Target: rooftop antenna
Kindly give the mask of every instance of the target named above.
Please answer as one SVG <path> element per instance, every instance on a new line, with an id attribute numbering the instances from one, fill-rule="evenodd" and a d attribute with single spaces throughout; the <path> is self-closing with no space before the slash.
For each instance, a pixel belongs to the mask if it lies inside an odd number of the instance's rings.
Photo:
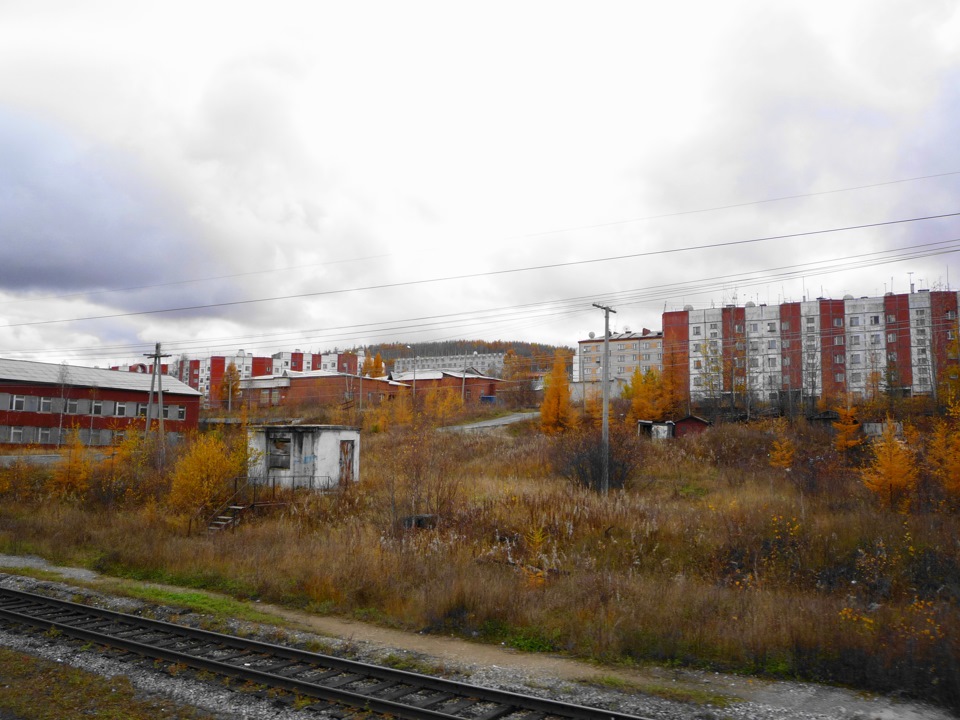
<path id="1" fill-rule="evenodd" d="M 910 293 L 913 294 L 914 292 L 914 284 L 912 280 L 913 271 L 908 271 L 909 285 Z"/>

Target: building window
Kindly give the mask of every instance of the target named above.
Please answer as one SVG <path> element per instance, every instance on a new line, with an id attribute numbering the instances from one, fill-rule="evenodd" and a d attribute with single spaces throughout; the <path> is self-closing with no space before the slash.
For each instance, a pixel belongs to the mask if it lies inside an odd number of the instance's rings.
<path id="1" fill-rule="evenodd" d="M 759 358 L 754 357 L 750 357 L 752 358 L 749 358 L 749 366 L 752 368 L 758 368 L 759 366 Z"/>
<path id="2" fill-rule="evenodd" d="M 879 334 L 875 334 L 871 336 L 871 345 L 879 345 L 880 343 L 881 337 Z"/>
<path id="3" fill-rule="evenodd" d="M 742 333 L 743 331 L 743 325 L 741 324 L 735 324 L 734 327 L 734 332 L 737 333 Z"/>
<path id="4" fill-rule="evenodd" d="M 858 316 L 852 316 L 849 321 L 849 325 L 852 327 L 856 327 L 860 326 L 860 317 Z"/>
<path id="5" fill-rule="evenodd" d="M 767 332 L 776 332 L 776 323 L 774 322 L 768 322 L 767 325 Z"/>
<path id="6" fill-rule="evenodd" d="M 833 319 L 833 326 L 836 327 L 843 327 L 843 318 L 838 317 Z"/>
<path id="7" fill-rule="evenodd" d="M 25 408 L 25 396 L 21 395 L 13 395 L 11 399 L 11 403 L 10 408 L 15 411 L 23 411 Z"/>
<path id="8" fill-rule="evenodd" d="M 856 383 L 858 383 L 862 381 L 862 377 L 861 373 L 852 373 L 851 378 L 851 382 Z"/>
<path id="9" fill-rule="evenodd" d="M 711 331 L 709 335 L 710 338 L 718 338 L 718 332 L 714 331 Z"/>
<path id="10" fill-rule="evenodd" d="M 23 433 L 24 431 L 23 427 L 15 426 L 11 428 L 11 443 L 23 443 Z"/>
<path id="11" fill-rule="evenodd" d="M 809 325 L 814 325 L 815 323 L 815 318 L 812 316 L 808 316 L 806 319 L 806 324 Z"/>
<path id="12" fill-rule="evenodd" d="M 695 377 L 694 380 L 694 386 L 699 387 L 702 385 L 702 381 L 700 377 Z"/>
<path id="13" fill-rule="evenodd" d="M 39 444 L 52 444 L 51 437 L 51 428 L 47 427 L 43 427 L 39 429 Z"/>
<path id="14" fill-rule="evenodd" d="M 896 342 L 897 338 L 897 337 L 896 333 L 888 333 L 887 336 L 887 341 L 888 343 L 892 343 Z"/>
<path id="15" fill-rule="evenodd" d="M 840 383 L 844 382 L 844 373 L 836 373 L 834 377 L 836 382 Z"/>
<path id="16" fill-rule="evenodd" d="M 749 344 L 749 350 L 755 352 L 759 350 L 759 345 L 758 341 L 750 341 Z"/>
<path id="17" fill-rule="evenodd" d="M 77 414 L 79 410 L 79 403 L 78 399 L 72 398 L 66 400 L 66 414 Z"/>
<path id="18" fill-rule="evenodd" d="M 790 347 L 790 340 L 783 340 L 782 343 L 782 348 L 785 349 L 789 349 Z"/>
<path id="19" fill-rule="evenodd" d="M 146 417 L 147 411 L 147 403 L 138 402 L 136 408 L 136 415 L 142 417 Z"/>
<path id="20" fill-rule="evenodd" d="M 100 400 L 93 400 L 91 414 L 97 416 L 103 415 L 103 402 Z"/>
<path id="21" fill-rule="evenodd" d="M 719 328 L 718 327 L 717 323 L 712 323 L 708 326 L 711 330 L 715 330 Z"/>
<path id="22" fill-rule="evenodd" d="M 49 397 L 41 397 L 39 403 L 39 411 L 44 413 L 48 413 L 52 412 L 52 404 L 53 398 Z"/>
<path id="23" fill-rule="evenodd" d="M 697 359 L 695 360 L 694 361 L 694 369 L 701 369 L 702 367 L 702 361 L 698 359 Z"/>
<path id="24" fill-rule="evenodd" d="M 851 345 L 859 346 L 861 343 L 861 336 L 857 335 L 855 335 L 851 337 Z"/>
<path id="25" fill-rule="evenodd" d="M 886 319 L 887 323 L 892 323 L 896 322 L 897 317 L 893 314 L 887 314 Z"/>
<path id="26" fill-rule="evenodd" d="M 861 357 L 859 353 L 855 353 L 851 354 L 851 363 L 854 364 L 860 364 L 861 360 Z"/>
<path id="27" fill-rule="evenodd" d="M 775 357 L 768 357 L 767 360 L 767 366 L 773 368 L 777 367 L 777 358 Z"/>
<path id="28" fill-rule="evenodd" d="M 791 363 L 791 358 L 789 357 L 785 357 L 782 362 L 783 366 L 789 366 L 793 363 Z"/>
<path id="29" fill-rule="evenodd" d="M 773 350 L 777 349 L 777 341 L 775 340 L 769 340 L 768 343 L 767 348 Z"/>
<path id="30" fill-rule="evenodd" d="M 750 331 L 753 332 L 757 332 L 758 330 L 758 323 L 751 323 L 750 326 Z"/>
<path id="31" fill-rule="evenodd" d="M 897 353 L 894 351 L 890 351 L 887 356 L 888 360 L 892 362 L 896 362 L 897 358 Z"/>
<path id="32" fill-rule="evenodd" d="M 701 327 L 699 326 L 694 326 L 693 329 L 693 335 L 696 336 L 700 336 L 701 334 Z"/>
<path id="33" fill-rule="evenodd" d="M 845 361 L 844 355 L 840 354 L 836 354 L 833 358 L 835 364 L 843 364 Z"/>
<path id="34" fill-rule="evenodd" d="M 870 325 L 879 325 L 880 323 L 880 316 L 878 315 L 871 315 L 870 318 Z"/>
<path id="35" fill-rule="evenodd" d="M 126 403 L 121 401 L 117 401 L 115 408 L 115 415 L 118 417 L 122 417 L 126 416 Z"/>
<path id="36" fill-rule="evenodd" d="M 838 346 L 843 345 L 844 345 L 845 340 L 844 336 L 835 336 L 833 344 Z"/>

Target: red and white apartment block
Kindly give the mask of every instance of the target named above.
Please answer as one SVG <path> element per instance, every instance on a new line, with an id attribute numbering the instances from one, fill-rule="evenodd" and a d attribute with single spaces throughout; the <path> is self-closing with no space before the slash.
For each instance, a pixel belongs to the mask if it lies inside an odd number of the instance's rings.
<path id="1" fill-rule="evenodd" d="M 907 396 L 931 395 L 943 373 L 957 373 L 956 353 L 958 292 L 921 290 L 917 292 L 872 297 L 828 299 L 770 305 L 747 303 L 745 307 L 730 306 L 697 310 L 690 306 L 663 314 L 664 368 L 675 373 L 694 402 L 734 395 L 764 401 L 812 401 L 825 396 L 861 398 L 875 392 L 893 390 Z"/>
<path id="2" fill-rule="evenodd" d="M 312 353 L 299 351 L 281 351 L 269 356 L 258 356 L 240 350 L 234 355 L 215 355 L 198 359 L 182 358 L 178 366 L 177 376 L 180 381 L 202 392 L 205 406 L 218 408 L 221 404 L 221 388 L 225 372 L 231 363 L 236 367 L 241 380 L 282 375 L 289 372 L 300 373 L 321 370 L 356 375 L 363 360 L 355 353 Z"/>

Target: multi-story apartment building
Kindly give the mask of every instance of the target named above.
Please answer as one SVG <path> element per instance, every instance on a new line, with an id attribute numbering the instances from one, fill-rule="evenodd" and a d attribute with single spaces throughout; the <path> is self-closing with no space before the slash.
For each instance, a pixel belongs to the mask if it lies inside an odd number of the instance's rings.
<path id="1" fill-rule="evenodd" d="M 641 333 L 629 332 L 611 334 L 609 340 L 609 377 L 610 381 L 628 382 L 639 367 L 641 373 L 651 369 L 661 371 L 663 364 L 663 333 L 644 328 Z M 584 383 L 601 383 L 603 377 L 604 339 L 594 337 L 579 341 L 577 356 L 575 360 L 575 379 Z"/>
<path id="2" fill-rule="evenodd" d="M 234 355 L 215 355 L 200 359 L 180 358 L 177 376 L 180 381 L 201 392 L 206 407 L 218 407 L 221 403 L 221 387 L 224 374 L 231 363 L 236 367 L 242 381 L 257 377 L 281 375 L 285 372 L 308 372 L 320 369 L 357 375 L 359 358 L 355 353 L 333 353 L 319 354 L 300 351 L 281 351 L 269 356 L 258 356 L 247 353 L 241 349 Z"/>
<path id="3" fill-rule="evenodd" d="M 472 369 L 489 376 L 499 376 L 503 373 L 504 361 L 504 353 L 474 353 L 439 356 L 419 356 L 399 357 L 394 360 L 392 366 L 392 371 L 396 373 L 412 372 L 414 368 L 418 370 L 457 370 L 462 371 Z"/>
<path id="4" fill-rule="evenodd" d="M 743 398 L 748 401 L 811 403 L 825 396 L 862 398 L 885 390 L 907 395 L 929 395 L 935 392 L 939 376 L 957 365 L 956 351 L 958 292 L 922 290 L 905 294 L 855 298 L 849 295 L 840 300 L 827 299 L 771 305 L 755 304 L 696 310 L 690 306 L 663 314 L 664 365 L 687 391 L 691 401 Z"/>

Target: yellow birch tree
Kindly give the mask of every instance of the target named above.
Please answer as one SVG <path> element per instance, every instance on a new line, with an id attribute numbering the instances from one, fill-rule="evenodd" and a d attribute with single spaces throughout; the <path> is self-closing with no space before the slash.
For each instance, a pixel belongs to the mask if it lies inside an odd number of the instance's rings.
<path id="1" fill-rule="evenodd" d="M 61 460 L 54 468 L 49 481 L 49 488 L 52 494 L 60 499 L 76 500 L 83 496 L 89 487 L 94 465 L 89 456 L 87 449 L 80 440 L 78 428 L 74 428 L 70 433 L 68 442 L 61 456 Z"/>
<path id="2" fill-rule="evenodd" d="M 169 504 L 178 511 L 189 514 L 204 510 L 212 510 L 212 503 L 228 489 L 228 480 L 245 472 L 246 468 L 241 467 L 240 454 L 231 451 L 219 437 L 213 434 L 202 434 L 195 437 L 190 447 L 178 460 L 173 470 L 171 489 L 168 500 Z"/>

